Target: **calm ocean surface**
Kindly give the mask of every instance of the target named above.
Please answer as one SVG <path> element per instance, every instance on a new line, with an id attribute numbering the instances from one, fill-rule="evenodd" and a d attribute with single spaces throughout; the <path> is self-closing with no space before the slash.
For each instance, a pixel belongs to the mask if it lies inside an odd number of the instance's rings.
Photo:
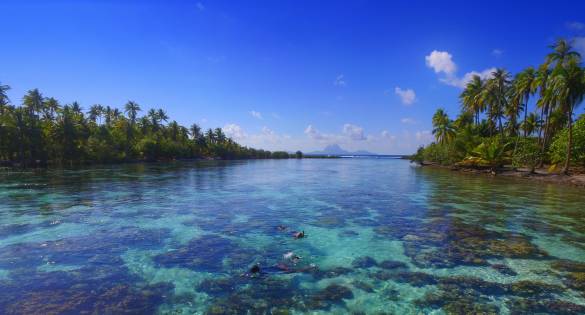
<path id="1" fill-rule="evenodd" d="M 460 174 L 446 170 L 420 169 L 401 159 L 329 159 L 185 162 L 169 164 L 143 164 L 31 173 L 0 173 L 0 314 L 151 314 L 264 314 L 331 313 L 396 314 L 545 313 L 574 314 L 585 313 L 585 193 L 583 189 L 518 180 Z M 260 264 L 261 274 L 245 275 L 254 264 Z M 306 238 L 293 239 L 293 231 L 305 230 Z"/>

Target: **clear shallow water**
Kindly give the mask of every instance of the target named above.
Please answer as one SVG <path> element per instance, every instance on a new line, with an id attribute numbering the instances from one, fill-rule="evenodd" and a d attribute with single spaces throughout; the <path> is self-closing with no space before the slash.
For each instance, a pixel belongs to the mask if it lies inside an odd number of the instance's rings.
<path id="1" fill-rule="evenodd" d="M 402 160 L 356 159 L 221 162 L 200 162 L 119 166 L 43 173 L 0 173 L 0 314 L 98 313 L 227 314 L 368 313 L 395 314 L 544 313 L 575 314 L 585 312 L 585 190 L 516 180 L 465 175 L 444 170 L 419 169 Z M 257 262 L 266 273 L 252 278 L 241 275 Z M 282 256 L 290 250 L 303 258 L 295 264 Z M 307 238 L 296 240 L 291 235 L 294 230 L 305 230 Z"/>

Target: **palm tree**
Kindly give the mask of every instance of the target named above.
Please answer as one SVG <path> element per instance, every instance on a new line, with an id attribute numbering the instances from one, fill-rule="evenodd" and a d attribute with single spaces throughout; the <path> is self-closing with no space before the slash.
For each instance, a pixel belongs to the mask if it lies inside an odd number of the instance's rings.
<path id="1" fill-rule="evenodd" d="M 159 117 L 157 111 L 153 108 L 148 111 L 148 117 L 149 117 L 154 130 L 158 130 Z"/>
<path id="2" fill-rule="evenodd" d="M 71 109 L 73 113 L 77 114 L 81 114 L 82 112 L 82 108 L 78 102 L 76 101 L 74 101 L 71 105 Z"/>
<path id="3" fill-rule="evenodd" d="M 488 113 L 489 119 L 492 123 L 492 127 L 497 120 L 500 132 L 503 136 L 503 129 L 502 118 L 504 115 L 504 111 L 508 106 L 507 96 L 509 87 L 510 79 L 509 81 L 510 74 L 505 69 L 499 68 L 492 73 L 492 78 L 488 79 L 486 83 L 486 87 L 484 90 L 484 94 L 483 99 L 489 103 L 490 109 Z"/>
<path id="4" fill-rule="evenodd" d="M 192 139 L 196 140 L 200 138 L 201 136 L 201 127 L 195 123 L 191 125 L 190 129 L 190 133 L 192 137 Z"/>
<path id="5" fill-rule="evenodd" d="M 10 103 L 10 100 L 7 94 L 7 91 L 10 90 L 10 86 L 6 85 L 2 85 L 0 82 L 0 114 L 1 116 L 4 112 L 5 107 Z"/>
<path id="6" fill-rule="evenodd" d="M 60 107 L 59 103 L 56 99 L 51 97 L 46 100 L 43 107 L 44 117 L 45 120 L 49 121 L 53 120 L 54 117 L 56 112 L 59 111 Z"/>
<path id="7" fill-rule="evenodd" d="M 169 117 L 163 109 L 158 109 L 157 114 L 158 118 L 160 122 L 167 122 L 169 118 Z"/>
<path id="8" fill-rule="evenodd" d="M 209 128 L 206 132 L 205 138 L 206 136 L 206 141 L 209 143 L 214 143 L 215 141 L 215 134 L 213 130 L 214 129 Z"/>
<path id="9" fill-rule="evenodd" d="M 546 58 L 545 64 L 552 68 L 565 67 L 569 62 L 574 61 L 580 62 L 581 57 L 579 53 L 573 50 L 572 45 L 566 40 L 561 38 L 557 40 L 555 44 L 548 46 L 554 50 L 554 51 L 548 54 Z"/>
<path id="10" fill-rule="evenodd" d="M 524 124 L 526 123 L 528 112 L 528 104 L 529 98 L 535 91 L 534 83 L 536 78 L 536 72 L 533 67 L 527 67 L 524 71 L 517 75 L 512 87 L 512 94 L 511 103 L 515 106 L 522 106 L 524 113 Z M 527 137 L 526 129 L 524 129 L 524 137 Z"/>
<path id="11" fill-rule="evenodd" d="M 215 131 L 215 137 L 218 143 L 222 143 L 226 141 L 226 136 L 223 132 L 221 128 L 216 128 Z"/>
<path id="12" fill-rule="evenodd" d="M 100 125 L 101 123 L 101 118 L 104 111 L 104 107 L 103 106 L 99 104 L 95 104 L 90 107 L 89 114 L 89 119 L 94 122 L 96 122 L 99 117 L 100 120 Z"/>
<path id="13" fill-rule="evenodd" d="M 135 102 L 131 101 L 128 101 L 125 105 L 125 111 L 127 114 L 130 121 L 131 125 L 134 125 L 136 121 L 137 114 L 141 109 L 139 105 Z"/>
<path id="14" fill-rule="evenodd" d="M 537 129 L 540 125 L 540 118 L 537 113 L 532 112 L 527 116 L 526 120 L 522 123 L 520 127 L 524 132 L 525 137 L 528 136 L 532 135 Z"/>
<path id="15" fill-rule="evenodd" d="M 455 132 L 452 126 L 451 121 L 445 111 L 441 108 L 435 112 L 432 119 L 433 129 L 432 133 L 434 134 L 437 141 L 441 144 L 447 143 L 451 141 L 455 135 Z"/>
<path id="16" fill-rule="evenodd" d="M 41 111 L 43 107 L 44 98 L 38 89 L 32 89 L 34 90 L 29 90 L 23 99 L 23 104 L 30 116 L 33 117 L 33 116 Z"/>
<path id="17" fill-rule="evenodd" d="M 552 91 L 556 103 L 562 111 L 566 114 L 568 126 L 568 134 L 567 153 L 563 169 L 563 173 L 568 174 L 573 145 L 572 140 L 572 118 L 574 110 L 583 100 L 585 96 L 585 70 L 580 67 L 580 59 L 576 57 L 571 59 L 562 66 L 556 66 L 551 75 L 550 90 Z"/>
<path id="18" fill-rule="evenodd" d="M 169 127 L 171 138 L 173 141 L 177 141 L 180 132 L 178 123 L 176 121 L 172 121 L 169 125 Z"/>
<path id="19" fill-rule="evenodd" d="M 465 89 L 460 97 L 461 102 L 463 106 L 464 110 L 468 111 L 474 114 L 476 126 L 479 124 L 480 114 L 484 109 L 484 105 L 481 101 L 481 94 L 484 87 L 484 83 L 479 75 L 474 75 L 471 81 L 467 83 Z"/>

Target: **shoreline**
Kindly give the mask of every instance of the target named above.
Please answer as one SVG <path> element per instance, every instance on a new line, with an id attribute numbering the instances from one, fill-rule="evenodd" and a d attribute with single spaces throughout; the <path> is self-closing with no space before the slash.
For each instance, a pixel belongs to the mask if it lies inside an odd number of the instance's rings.
<path id="1" fill-rule="evenodd" d="M 538 169 L 533 173 L 531 174 L 528 169 L 524 169 L 520 168 L 516 169 L 506 168 L 500 170 L 496 173 L 493 173 L 488 170 L 475 169 L 452 166 L 447 166 L 426 162 L 422 164 L 417 163 L 420 167 L 424 167 L 449 170 L 462 173 L 494 177 L 500 177 L 517 178 L 535 182 L 550 183 L 585 188 L 585 174 L 578 174 L 566 175 L 555 173 L 549 173 L 544 169 Z"/>

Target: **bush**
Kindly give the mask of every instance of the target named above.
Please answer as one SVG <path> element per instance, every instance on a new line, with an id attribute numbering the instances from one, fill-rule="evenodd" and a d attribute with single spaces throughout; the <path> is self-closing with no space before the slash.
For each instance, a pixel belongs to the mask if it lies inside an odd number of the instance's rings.
<path id="1" fill-rule="evenodd" d="M 512 163 L 514 167 L 520 167 L 525 166 L 530 168 L 531 172 L 533 172 L 536 166 L 540 161 L 542 157 L 541 151 L 540 147 L 536 138 L 520 138 L 516 144 L 516 147 L 512 157 Z"/>
<path id="2" fill-rule="evenodd" d="M 585 166 L 585 115 L 583 115 L 573 124 L 573 141 L 571 162 L 578 165 Z M 568 128 L 564 128 L 555 136 L 550 146 L 549 151 L 550 158 L 552 163 L 564 163 L 566 156 L 568 140 Z"/>

